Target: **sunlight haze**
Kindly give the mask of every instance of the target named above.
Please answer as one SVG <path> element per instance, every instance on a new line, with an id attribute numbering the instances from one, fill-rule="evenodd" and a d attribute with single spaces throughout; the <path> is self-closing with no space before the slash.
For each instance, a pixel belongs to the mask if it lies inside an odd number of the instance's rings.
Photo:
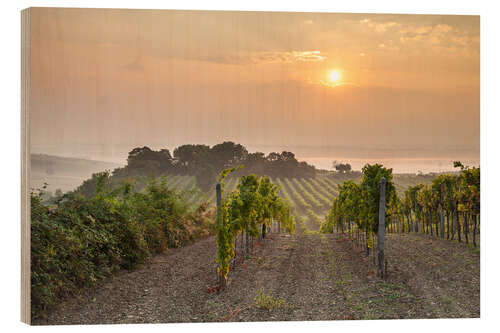
<path id="1" fill-rule="evenodd" d="M 333 160 L 351 161 L 357 170 L 366 161 L 384 160 L 388 166 L 396 165 L 399 172 L 452 170 L 451 161 L 455 159 L 479 165 L 479 84 L 480 34 L 479 16 L 400 15 L 258 12 L 114 10 L 35 8 L 31 17 L 31 52 L 38 55 L 31 58 L 31 146 L 33 152 L 124 163 L 128 152 L 136 146 L 171 149 L 189 143 L 217 144 L 229 140 L 263 152 L 288 150 L 319 167 L 329 169 Z"/>

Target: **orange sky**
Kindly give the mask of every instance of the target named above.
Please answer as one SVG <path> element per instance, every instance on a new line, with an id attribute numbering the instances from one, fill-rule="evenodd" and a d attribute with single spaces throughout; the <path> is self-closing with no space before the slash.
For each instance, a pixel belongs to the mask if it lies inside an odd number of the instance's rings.
<path id="1" fill-rule="evenodd" d="M 214 144 L 229 139 L 260 150 L 277 150 L 285 147 L 316 157 L 340 155 L 360 158 L 366 152 L 386 158 L 462 156 L 479 160 L 479 16 L 341 14 L 248 12 L 111 10 L 37 8 L 31 15 L 32 88 L 31 103 L 31 142 L 33 151 L 108 160 L 123 160 L 128 150 L 139 145 L 171 148 L 184 143 Z M 335 68 L 341 76 L 337 82 L 330 82 L 328 74 Z"/>

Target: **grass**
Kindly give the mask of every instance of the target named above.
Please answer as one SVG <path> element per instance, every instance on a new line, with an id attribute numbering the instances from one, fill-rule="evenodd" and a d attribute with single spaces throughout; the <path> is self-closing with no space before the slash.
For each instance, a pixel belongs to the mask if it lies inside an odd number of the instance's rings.
<path id="1" fill-rule="evenodd" d="M 452 299 L 448 297 L 445 296 L 442 298 L 444 303 L 448 305 L 451 305 L 452 303 Z"/>
<path id="2" fill-rule="evenodd" d="M 471 248 L 470 252 L 472 253 L 470 254 L 480 254 L 480 247 L 475 247 L 477 248 L 472 247 L 474 248 Z"/>
<path id="3" fill-rule="evenodd" d="M 278 297 L 274 297 L 270 294 L 263 292 L 265 291 L 261 288 L 260 288 L 257 295 L 254 298 L 255 303 L 258 308 L 263 309 L 270 311 L 277 309 L 283 308 L 287 305 L 284 300 Z"/>
<path id="4" fill-rule="evenodd" d="M 367 310 L 364 315 L 363 318 L 363 320 L 372 320 L 377 319 L 377 317 L 374 311 L 370 310 Z"/>

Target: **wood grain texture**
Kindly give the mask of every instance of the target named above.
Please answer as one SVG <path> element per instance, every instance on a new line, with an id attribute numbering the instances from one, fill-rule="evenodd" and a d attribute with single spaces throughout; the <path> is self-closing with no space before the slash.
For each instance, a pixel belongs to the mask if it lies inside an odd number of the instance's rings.
<path id="1" fill-rule="evenodd" d="M 31 28 L 30 21 L 30 7 L 21 12 L 21 92 L 21 321 L 31 325 L 30 282 L 30 208 L 29 190 L 30 168 L 29 112 L 30 102 L 30 60 L 31 62 L 30 45 Z"/>

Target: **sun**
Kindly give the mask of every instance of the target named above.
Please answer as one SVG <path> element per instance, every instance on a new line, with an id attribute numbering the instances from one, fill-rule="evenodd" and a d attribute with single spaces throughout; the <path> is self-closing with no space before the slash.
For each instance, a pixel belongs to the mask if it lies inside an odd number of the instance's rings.
<path id="1" fill-rule="evenodd" d="M 330 82 L 335 83 L 339 82 L 341 78 L 341 73 L 340 71 L 335 69 L 336 70 L 331 70 L 328 75 Z"/>

